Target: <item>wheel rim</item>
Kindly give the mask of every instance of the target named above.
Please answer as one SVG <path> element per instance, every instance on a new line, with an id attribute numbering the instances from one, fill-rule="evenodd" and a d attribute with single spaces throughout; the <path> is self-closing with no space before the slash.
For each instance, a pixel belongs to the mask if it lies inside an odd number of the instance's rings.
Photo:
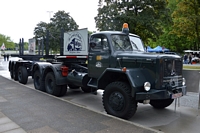
<path id="1" fill-rule="evenodd" d="M 37 76 L 33 79 L 35 80 L 35 84 L 38 88 L 40 84 L 39 79 L 41 77 Z"/>
<path id="2" fill-rule="evenodd" d="M 109 97 L 109 103 L 112 109 L 116 111 L 121 111 L 123 108 L 125 103 L 124 98 L 124 96 L 119 92 L 113 92 Z"/>
<path id="3" fill-rule="evenodd" d="M 22 78 L 22 72 L 20 70 L 18 73 L 18 78 L 20 82 Z"/>
<path id="4" fill-rule="evenodd" d="M 54 84 L 52 79 L 48 79 L 47 86 L 48 92 L 52 93 L 50 92 L 52 92 L 53 84 Z"/>

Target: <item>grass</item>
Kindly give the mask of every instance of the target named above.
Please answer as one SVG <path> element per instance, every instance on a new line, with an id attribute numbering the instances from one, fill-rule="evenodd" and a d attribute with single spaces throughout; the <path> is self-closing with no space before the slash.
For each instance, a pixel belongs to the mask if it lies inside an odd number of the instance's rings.
<path id="1" fill-rule="evenodd" d="M 200 70 L 200 65 L 183 65 L 183 69 L 198 70 Z"/>

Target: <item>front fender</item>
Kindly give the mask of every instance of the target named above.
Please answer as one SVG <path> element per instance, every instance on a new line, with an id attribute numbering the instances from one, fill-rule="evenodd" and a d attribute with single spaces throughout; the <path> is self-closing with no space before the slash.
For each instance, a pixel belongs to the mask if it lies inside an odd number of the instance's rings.
<path id="1" fill-rule="evenodd" d="M 132 96 L 134 97 L 136 92 L 140 91 L 144 91 L 143 90 L 144 83 L 148 81 L 149 82 L 152 84 L 154 83 L 155 75 L 155 74 L 148 69 L 137 68 L 133 69 L 128 69 L 124 72 L 119 68 L 107 68 L 102 74 L 97 81 L 97 86 L 99 89 L 103 89 L 110 83 L 116 81 L 121 81 L 126 82 L 131 86 L 132 90 Z"/>

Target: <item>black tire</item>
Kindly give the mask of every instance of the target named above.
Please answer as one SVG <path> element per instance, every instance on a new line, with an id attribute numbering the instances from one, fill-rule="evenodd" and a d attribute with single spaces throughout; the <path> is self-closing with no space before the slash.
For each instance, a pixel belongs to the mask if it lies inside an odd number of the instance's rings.
<path id="1" fill-rule="evenodd" d="M 45 81 L 43 81 L 40 73 L 39 70 L 36 70 L 34 73 L 33 78 L 34 86 L 36 90 L 39 90 L 45 92 Z"/>
<path id="2" fill-rule="evenodd" d="M 46 75 L 45 80 L 45 89 L 47 93 L 55 96 L 60 96 L 60 91 L 61 93 L 62 86 L 60 86 L 56 85 L 55 77 L 53 72 L 50 72 Z"/>
<path id="3" fill-rule="evenodd" d="M 18 69 L 18 81 L 23 84 L 26 84 L 28 80 L 28 73 L 26 67 L 22 66 L 21 65 Z"/>
<path id="4" fill-rule="evenodd" d="M 13 62 L 9 61 L 9 66 L 10 76 L 12 80 L 13 78 L 13 72 L 12 63 Z"/>
<path id="5" fill-rule="evenodd" d="M 15 70 L 15 66 L 14 64 L 12 68 L 13 74 L 13 79 L 16 81 L 18 81 L 18 76 L 16 68 Z"/>
<path id="6" fill-rule="evenodd" d="M 81 90 L 85 93 L 89 93 L 97 91 L 96 89 L 89 87 L 81 87 Z"/>
<path id="7" fill-rule="evenodd" d="M 157 109 L 162 109 L 169 106 L 170 105 L 171 105 L 174 100 L 175 99 L 165 99 L 163 100 L 152 100 L 150 101 L 150 105 Z"/>
<path id="8" fill-rule="evenodd" d="M 13 79 L 13 71 L 11 69 L 10 74 L 11 79 Z"/>
<path id="9" fill-rule="evenodd" d="M 61 97 L 65 95 L 67 91 L 67 85 L 62 85 L 61 88 L 60 95 L 58 96 L 62 96 Z"/>
<path id="10" fill-rule="evenodd" d="M 132 117 L 135 113 L 137 109 L 137 102 L 131 95 L 131 89 L 129 85 L 123 82 L 111 82 L 105 89 L 103 95 L 103 105 L 106 112 L 111 115 L 125 119 L 128 119 Z"/>

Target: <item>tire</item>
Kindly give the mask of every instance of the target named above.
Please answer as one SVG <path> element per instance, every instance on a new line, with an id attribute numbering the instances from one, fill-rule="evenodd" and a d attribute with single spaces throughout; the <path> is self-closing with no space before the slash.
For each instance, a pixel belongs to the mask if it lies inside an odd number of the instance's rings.
<path id="1" fill-rule="evenodd" d="M 16 69 L 15 71 L 15 66 L 14 64 L 12 68 L 13 74 L 13 79 L 16 81 L 18 81 L 18 75 Z"/>
<path id="2" fill-rule="evenodd" d="M 96 90 L 96 89 L 89 87 L 81 87 L 81 90 L 85 93 L 95 92 Z"/>
<path id="3" fill-rule="evenodd" d="M 62 85 L 61 88 L 60 95 L 59 96 L 61 97 L 65 95 L 67 91 L 67 85 Z"/>
<path id="4" fill-rule="evenodd" d="M 13 79 L 13 73 L 12 62 L 10 60 L 9 64 L 9 68 L 10 74 L 11 79 Z"/>
<path id="5" fill-rule="evenodd" d="M 105 89 L 103 95 L 103 105 L 106 112 L 111 115 L 122 118 L 123 119 L 128 119 L 132 117 L 135 113 L 137 109 L 137 102 L 131 95 L 131 89 L 129 85 L 123 82 L 111 82 Z"/>
<path id="6" fill-rule="evenodd" d="M 27 84 L 28 78 L 28 73 L 26 67 L 22 66 L 21 65 L 18 69 L 18 81 L 23 84 Z"/>
<path id="7" fill-rule="evenodd" d="M 50 72 L 46 75 L 45 80 L 45 89 L 47 93 L 55 96 L 60 96 L 60 93 L 62 89 L 62 86 L 60 86 L 56 85 L 55 77 L 53 72 Z"/>
<path id="8" fill-rule="evenodd" d="M 11 66 L 12 62 L 10 61 L 9 60 L 8 70 L 11 71 Z"/>
<path id="9" fill-rule="evenodd" d="M 152 100 L 150 101 L 150 105 L 157 109 L 162 109 L 169 106 L 170 105 L 171 105 L 174 100 L 175 99 L 165 99 L 163 100 Z"/>
<path id="10" fill-rule="evenodd" d="M 40 72 L 38 71 L 40 70 L 36 70 L 33 76 L 33 80 L 35 89 L 38 90 L 45 92 L 45 81 L 42 81 Z"/>
<path id="11" fill-rule="evenodd" d="M 13 71 L 11 69 L 10 74 L 11 79 L 13 79 Z"/>

